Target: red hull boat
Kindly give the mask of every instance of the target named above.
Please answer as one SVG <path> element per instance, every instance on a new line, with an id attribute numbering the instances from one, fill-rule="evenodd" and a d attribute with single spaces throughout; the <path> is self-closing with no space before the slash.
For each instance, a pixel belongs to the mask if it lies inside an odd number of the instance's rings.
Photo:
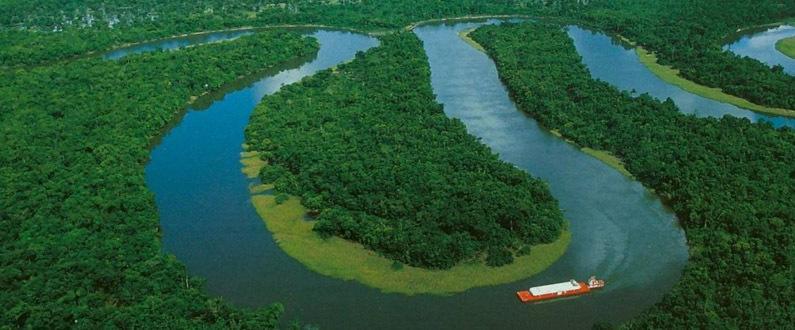
<path id="1" fill-rule="evenodd" d="M 527 290 L 519 291 L 517 293 L 519 300 L 524 303 L 534 302 L 584 294 L 588 293 L 592 290 L 601 288 L 605 286 L 605 280 L 598 280 L 593 276 L 586 282 L 578 282 L 574 280 L 531 288 Z"/>

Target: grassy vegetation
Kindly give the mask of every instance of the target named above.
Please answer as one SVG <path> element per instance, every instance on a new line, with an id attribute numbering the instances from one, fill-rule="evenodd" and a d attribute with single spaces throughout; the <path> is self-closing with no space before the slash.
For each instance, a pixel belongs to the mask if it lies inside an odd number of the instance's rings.
<path id="1" fill-rule="evenodd" d="M 721 102 L 726 103 L 757 112 L 780 116 L 795 117 L 795 110 L 769 107 L 759 105 L 742 98 L 724 93 L 720 88 L 714 88 L 701 85 L 681 77 L 678 70 L 672 68 L 658 63 L 656 55 L 648 51 L 641 47 L 636 47 L 636 52 L 640 60 L 650 71 L 663 80 L 684 90 L 701 96 Z"/>
<path id="2" fill-rule="evenodd" d="M 776 49 L 789 57 L 795 59 L 795 36 L 793 37 L 786 38 L 779 40 L 776 44 Z"/>
<path id="3" fill-rule="evenodd" d="M 479 44 L 469 37 L 470 33 L 476 29 L 474 28 L 473 28 L 461 31 L 458 33 L 460 37 L 463 40 L 469 45 L 479 51 L 486 53 L 486 50 Z"/>
<path id="4" fill-rule="evenodd" d="M 571 233 L 565 230 L 558 240 L 552 243 L 533 246 L 529 254 L 516 257 L 513 263 L 500 267 L 491 267 L 482 262 L 474 263 L 463 263 L 446 270 L 432 270 L 399 264 L 364 247 L 360 244 L 337 237 L 324 239 L 311 229 L 315 222 L 303 220 L 308 209 L 303 207 L 299 198 L 292 196 L 284 203 L 277 204 L 273 195 L 253 194 L 252 201 L 258 213 L 264 220 L 277 243 L 286 253 L 314 271 L 327 276 L 348 280 L 354 280 L 383 291 L 410 295 L 419 294 L 434 294 L 445 295 L 463 291 L 475 287 L 508 283 L 529 277 L 547 268 L 563 255 L 571 239 Z"/>
<path id="5" fill-rule="evenodd" d="M 285 202 L 278 204 L 274 195 L 260 194 L 273 188 L 273 184 L 262 184 L 251 187 L 252 199 L 253 204 L 277 243 L 286 253 L 314 271 L 327 276 L 348 280 L 354 280 L 382 291 L 411 295 L 418 294 L 434 294 L 445 295 L 463 291 L 475 287 L 508 283 L 529 277 L 547 268 L 564 254 L 571 240 L 571 233 L 567 230 L 562 233 L 559 239 L 552 243 L 533 246 L 529 254 L 517 256 L 512 264 L 500 267 L 491 267 L 482 262 L 472 263 L 463 263 L 446 270 L 432 270 L 399 264 L 368 249 L 360 244 L 337 237 L 323 239 L 317 232 L 313 231 L 314 222 L 304 220 L 308 210 L 303 206 L 299 197 L 292 196 Z M 256 152 L 243 152 L 240 157 L 244 173 L 258 173 L 266 162 L 252 160 L 260 158 Z"/>
<path id="6" fill-rule="evenodd" d="M 251 179 L 256 178 L 259 174 L 259 170 L 267 163 L 259 157 L 257 152 L 250 151 L 246 151 L 241 153 L 241 159 L 240 161 L 243 166 L 242 171 L 246 176 L 246 177 Z"/>
<path id="7" fill-rule="evenodd" d="M 606 151 L 593 149 L 586 147 L 580 149 L 585 153 L 603 162 L 613 168 L 617 170 L 624 175 L 628 177 L 633 177 L 631 173 L 626 169 L 621 159 Z"/>
<path id="8" fill-rule="evenodd" d="M 634 177 L 626 168 L 622 160 L 608 151 L 594 149 L 586 147 L 582 147 L 580 150 L 589 155 L 601 161 L 607 165 L 615 169 L 627 177 L 634 178 Z M 550 133 L 557 137 L 562 139 L 569 143 L 576 145 L 576 143 L 562 136 L 562 134 L 557 130 L 551 130 Z"/>

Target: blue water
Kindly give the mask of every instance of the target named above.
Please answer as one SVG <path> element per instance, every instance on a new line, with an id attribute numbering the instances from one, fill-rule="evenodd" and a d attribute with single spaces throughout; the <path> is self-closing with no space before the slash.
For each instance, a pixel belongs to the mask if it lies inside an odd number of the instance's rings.
<path id="1" fill-rule="evenodd" d="M 781 127 L 785 126 L 795 128 L 795 118 L 780 117 L 765 115 L 724 103 L 719 102 L 690 93 L 668 83 L 657 77 L 642 64 L 633 48 L 623 46 L 604 34 L 594 32 L 575 26 L 568 26 L 568 34 L 573 40 L 576 48 L 593 77 L 604 81 L 624 91 L 634 91 L 638 94 L 645 93 L 662 100 L 670 97 L 683 113 L 693 114 L 699 117 L 722 117 L 726 115 L 742 118 L 746 118 L 754 122 L 767 122 L 776 127 Z"/>
<path id="2" fill-rule="evenodd" d="M 795 59 L 789 57 L 778 51 L 775 47 L 776 41 L 790 37 L 795 36 L 795 26 L 787 25 L 784 25 L 768 29 L 764 31 L 748 34 L 729 44 L 724 46 L 724 49 L 735 53 L 741 56 L 747 56 L 758 60 L 771 66 L 778 65 L 782 67 L 785 72 L 791 75 L 795 75 Z"/>

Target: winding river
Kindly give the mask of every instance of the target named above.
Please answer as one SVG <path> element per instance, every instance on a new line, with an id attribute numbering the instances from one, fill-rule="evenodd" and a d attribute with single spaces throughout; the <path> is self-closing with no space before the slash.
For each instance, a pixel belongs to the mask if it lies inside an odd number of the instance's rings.
<path id="1" fill-rule="evenodd" d="M 458 32 L 483 23 L 421 26 L 414 31 L 423 40 L 432 70 L 432 86 L 448 116 L 462 120 L 470 133 L 479 137 L 505 160 L 548 182 L 571 224 L 573 240 L 566 254 L 549 269 L 527 280 L 504 285 L 478 288 L 450 296 L 385 294 L 355 282 L 333 279 L 310 271 L 281 251 L 250 204 L 248 186 L 254 183 L 240 172 L 239 155 L 244 138 L 243 132 L 253 107 L 265 96 L 276 92 L 281 86 L 353 58 L 356 52 L 378 45 L 374 38 L 345 32 L 321 31 L 313 33 L 322 46 L 315 59 L 257 80 L 242 88 L 209 97 L 206 108 L 191 109 L 155 146 L 146 169 L 147 185 L 154 192 L 162 223 L 164 251 L 184 262 L 191 274 L 206 279 L 206 291 L 236 305 L 253 307 L 279 301 L 286 305 L 285 323 L 295 319 L 327 329 L 414 328 L 590 328 L 595 321 L 623 322 L 655 303 L 678 279 L 687 259 L 686 239 L 673 214 L 643 186 L 541 129 L 536 122 L 518 111 L 498 77 L 493 61 L 458 38 Z M 517 289 L 575 278 L 583 279 L 592 274 L 608 279 L 608 288 L 588 296 L 531 305 L 517 303 L 514 293 Z"/>
<path id="2" fill-rule="evenodd" d="M 765 115 L 724 103 L 716 101 L 687 92 L 678 87 L 667 83 L 656 76 L 642 64 L 633 48 L 622 44 L 604 34 L 590 31 L 576 26 L 568 26 L 568 35 L 574 40 L 575 47 L 594 78 L 602 80 L 624 91 L 635 91 L 635 93 L 645 93 L 662 100 L 670 97 L 682 112 L 695 115 L 699 117 L 721 117 L 727 115 L 748 119 L 754 122 L 767 122 L 776 127 L 781 127 L 785 126 L 795 128 L 795 118 Z"/>
<path id="3" fill-rule="evenodd" d="M 789 25 L 781 25 L 781 26 L 754 31 L 742 35 L 734 41 L 724 46 L 724 49 L 735 53 L 741 56 L 747 56 L 758 60 L 771 66 L 778 65 L 782 66 L 783 71 L 791 75 L 795 75 L 795 59 L 789 57 L 778 51 L 775 46 L 777 41 L 786 38 L 795 36 L 795 26 Z"/>

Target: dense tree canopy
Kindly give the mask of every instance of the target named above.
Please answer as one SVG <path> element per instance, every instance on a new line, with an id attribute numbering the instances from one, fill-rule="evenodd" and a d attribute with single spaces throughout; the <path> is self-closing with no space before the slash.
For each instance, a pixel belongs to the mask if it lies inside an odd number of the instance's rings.
<path id="1" fill-rule="evenodd" d="M 795 1 L 769 0 L 765 1 L 725 0 L 679 0 L 675 1 L 635 0 L 595 0 L 587 11 L 572 11 L 571 15 L 608 32 L 622 35 L 656 52 L 662 63 L 672 65 L 680 71 L 683 77 L 708 86 L 721 88 L 726 92 L 746 99 L 758 104 L 795 110 L 795 77 L 786 74 L 781 67 L 770 68 L 757 60 L 739 56 L 721 48 L 727 37 L 738 29 L 782 20 L 795 17 Z"/>
<path id="2" fill-rule="evenodd" d="M 455 0 L 451 1 L 425 0 L 410 1 L 398 0 L 365 1 L 355 0 L 331 1 L 303 0 L 267 1 L 259 0 L 203 0 L 199 1 L 113 0 L 48 0 L 26 1 L 15 0 L 0 2 L 0 39 L 7 42 L 0 50 L 0 67 L 39 63 L 104 49 L 127 42 L 133 42 L 185 33 L 234 27 L 285 24 L 323 24 L 371 31 L 399 29 L 417 21 L 435 18 L 490 14 L 556 13 L 561 11 L 564 3 L 577 4 L 576 0 L 539 1 L 535 0 L 485 1 L 477 0 Z"/>
<path id="3" fill-rule="evenodd" d="M 622 159 L 629 171 L 668 202 L 679 217 L 686 231 L 690 250 L 690 259 L 682 279 L 659 305 L 628 324 L 638 328 L 753 328 L 768 329 L 790 327 L 795 316 L 792 304 L 795 251 L 795 132 L 730 117 L 720 119 L 695 117 L 681 114 L 670 100 L 660 102 L 647 96 L 632 97 L 603 82 L 592 79 L 568 36 L 558 25 L 524 24 L 499 27 L 484 27 L 474 32 L 473 37 L 484 46 L 497 62 L 500 74 L 520 108 L 535 117 L 544 127 L 561 131 L 562 135 L 582 146 L 609 151 Z"/>
<path id="4" fill-rule="evenodd" d="M 320 212 L 314 229 L 324 235 L 335 235 L 358 242 L 391 258 L 410 265 L 432 268 L 448 268 L 462 261 L 477 258 L 485 254 L 487 263 L 496 266 L 512 262 L 514 252 L 525 252 L 534 244 L 551 242 L 558 238 L 564 226 L 561 211 L 545 184 L 497 158 L 489 149 L 468 133 L 460 121 L 446 117 L 440 104 L 436 103 L 430 84 L 430 69 L 420 41 L 410 32 L 384 37 L 380 48 L 358 55 L 354 61 L 337 69 L 320 73 L 267 98 L 256 110 L 247 129 L 247 143 L 270 163 L 260 174 L 264 182 L 275 182 L 277 190 L 303 197 L 303 204 Z"/>
<path id="5" fill-rule="evenodd" d="M 185 269 L 176 259 L 161 252 L 158 218 L 152 195 L 146 188 L 143 170 L 151 141 L 185 106 L 190 97 L 215 89 L 238 78 L 298 57 L 313 55 L 319 46 L 315 40 L 290 33 L 268 32 L 242 38 L 235 41 L 185 49 L 177 52 L 160 52 L 130 56 L 119 61 L 81 60 L 62 65 L 0 72 L 0 168 L 0 285 L 0 327 L 63 328 L 71 325 L 89 328 L 112 327 L 132 328 L 175 327 L 187 328 L 208 326 L 266 328 L 275 326 L 282 307 L 275 305 L 256 311 L 237 310 L 216 299 L 209 299 L 201 290 L 201 281 L 188 276 Z"/>
<path id="6" fill-rule="evenodd" d="M 258 26 L 280 24 L 320 24 L 360 29 L 369 31 L 401 28 L 413 22 L 435 18 L 491 14 L 523 14 L 577 20 L 609 32 L 623 35 L 658 53 L 661 62 L 675 66 L 684 77 L 704 85 L 721 88 L 726 92 L 765 106 L 795 109 L 795 79 L 780 68 L 770 68 L 756 60 L 739 56 L 721 49 L 725 37 L 739 28 L 776 21 L 795 16 L 795 2 L 780 0 L 751 1 L 739 0 L 677 0 L 667 1 L 645 0 L 554 0 L 550 1 L 530 0 L 491 1 L 466 0 L 444 1 L 427 0 L 417 1 L 322 1 L 310 0 L 276 1 L 248 0 L 226 1 L 221 0 L 177 1 L 80 0 L 64 1 L 49 0 L 29 1 L 12 0 L 0 3 L 0 40 L 6 41 L 0 49 L 0 67 L 37 64 L 110 48 L 121 44 L 186 33 L 245 26 Z"/>
<path id="7" fill-rule="evenodd" d="M 188 277 L 178 261 L 160 254 L 157 217 L 151 195 L 144 186 L 142 165 L 153 137 L 184 107 L 186 100 L 244 75 L 315 51 L 318 45 L 294 35 L 271 32 L 227 43 L 129 57 L 113 63 L 95 59 L 59 61 L 129 43 L 196 31 L 278 24 L 322 24 L 373 31 L 394 30 L 424 19 L 483 14 L 531 14 L 574 20 L 629 38 L 658 54 L 661 62 L 675 66 L 687 78 L 766 105 L 795 109 L 795 81 L 779 69 L 720 50 L 725 37 L 739 28 L 795 16 L 795 2 L 780 0 L 594 0 L 420 1 L 212 0 L 186 1 L 125 0 L 0 0 L 0 187 L 0 291 L 0 324 L 50 328 L 66 325 L 140 327 L 166 324 L 173 327 L 268 327 L 274 324 L 279 307 L 254 312 L 237 310 L 201 294 L 199 281 Z M 337 71 L 326 72 L 273 98 L 249 128 L 249 139 L 273 164 L 262 177 L 276 180 L 281 190 L 301 195 L 305 204 L 322 212 L 317 226 L 320 233 L 350 238 L 395 259 L 414 265 L 443 268 L 461 260 L 488 255 L 490 264 L 504 264 L 524 245 L 553 240 L 560 228 L 559 210 L 543 185 L 499 161 L 455 122 L 444 117 L 427 84 L 427 65 L 413 36 L 385 37 L 385 49 L 374 51 Z M 581 145 L 608 150 L 621 157 L 634 175 L 669 201 L 682 220 L 691 244 L 691 261 L 680 284 L 658 306 L 631 324 L 638 327 L 785 327 L 793 323 L 794 208 L 793 132 L 737 119 L 698 119 L 678 114 L 673 104 L 645 97 L 634 98 L 591 80 L 567 38 L 556 27 L 530 26 L 485 29 L 476 34 L 489 47 L 521 108 Z"/>

